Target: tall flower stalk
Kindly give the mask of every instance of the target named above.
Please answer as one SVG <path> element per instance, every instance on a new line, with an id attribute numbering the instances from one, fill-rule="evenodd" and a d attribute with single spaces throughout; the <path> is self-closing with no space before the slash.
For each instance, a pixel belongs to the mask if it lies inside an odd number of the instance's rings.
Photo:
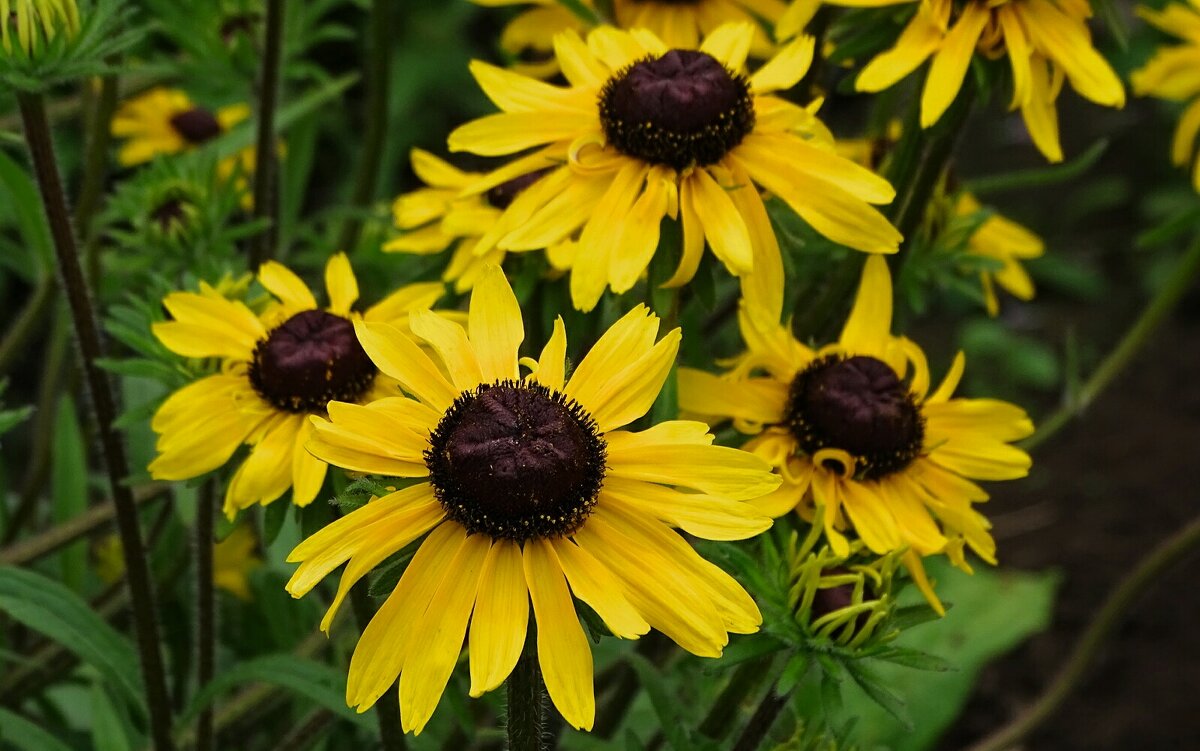
<path id="1" fill-rule="evenodd" d="M 171 707 L 162 657 L 159 648 L 159 630 L 147 556 L 131 488 L 124 482 L 129 473 L 123 442 L 115 427 L 116 405 L 110 381 L 97 364 L 104 354 L 99 330 L 81 265 L 71 219 L 60 178 L 43 96 L 22 91 L 17 98 L 39 189 L 53 239 L 61 287 L 66 293 L 79 346 L 86 384 L 96 416 L 98 433 L 107 467 L 111 493 L 113 497 L 133 610 L 134 622 L 154 746 L 159 751 L 168 751 L 174 747 L 170 732 Z"/>

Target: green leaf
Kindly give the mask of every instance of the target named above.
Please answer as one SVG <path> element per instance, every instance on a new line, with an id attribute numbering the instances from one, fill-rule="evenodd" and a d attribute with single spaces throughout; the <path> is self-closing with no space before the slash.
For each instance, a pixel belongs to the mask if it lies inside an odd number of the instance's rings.
<path id="1" fill-rule="evenodd" d="M 187 727 L 202 710 L 216 699 L 242 684 L 260 682 L 283 688 L 359 725 L 367 725 L 370 718 L 358 713 L 345 703 L 345 670 L 290 654 L 276 654 L 245 661 L 221 673 L 197 694 L 177 722 L 179 727 Z"/>
<path id="2" fill-rule="evenodd" d="M 127 718 L 122 714 L 121 710 L 112 700 L 108 692 L 102 684 L 94 683 L 91 690 L 91 723 L 93 747 L 94 751 L 132 751 L 141 744 L 135 744 L 130 735 L 131 730 Z"/>
<path id="3" fill-rule="evenodd" d="M 915 669 L 939 672 L 951 671 L 956 669 L 953 663 L 940 657 L 918 650 L 902 647 L 891 646 L 871 655 L 873 658 Z"/>
<path id="4" fill-rule="evenodd" d="M 292 100 L 280 108 L 276 116 L 275 129 L 277 134 L 285 133 L 293 125 L 309 114 L 328 104 L 357 82 L 360 77 L 358 73 L 349 73 L 322 85 L 302 96 Z M 220 153 L 233 153 L 250 146 L 254 143 L 256 136 L 253 118 L 231 129 L 229 133 L 212 141 L 212 148 L 218 149 Z"/>
<path id="5" fill-rule="evenodd" d="M 55 736 L 21 716 L 0 707 L 0 745 L 12 746 L 21 751 L 71 751 L 70 747 L 61 741 Z"/>
<path id="6" fill-rule="evenodd" d="M 776 690 L 782 696 L 790 695 L 808 671 L 810 663 L 806 654 L 798 651 L 787 663 L 776 684 Z"/>
<path id="7" fill-rule="evenodd" d="M 859 718 L 854 742 L 858 747 L 916 751 L 934 747 L 939 736 L 951 724 L 966 702 L 980 670 L 987 662 L 1009 650 L 1049 624 L 1056 576 L 980 569 L 971 577 L 938 560 L 930 560 L 927 565 L 941 597 L 957 604 L 945 617 L 902 634 L 893 645 L 897 647 L 944 656 L 958 667 L 957 671 L 934 672 L 915 670 L 905 666 L 876 662 L 871 669 L 878 683 L 903 698 L 915 728 L 910 732 L 870 698 L 857 690 L 844 692 L 844 717 Z M 921 596 L 911 589 L 901 597 L 912 602 Z"/>
<path id="8" fill-rule="evenodd" d="M 39 194 L 34 181 L 23 168 L 0 150 L 0 186 L 8 195 L 8 200 L 0 202 L 7 205 L 10 209 L 20 237 L 30 254 L 28 258 L 6 258 L 28 282 L 45 273 L 52 267 L 52 245 Z"/>
<path id="9" fill-rule="evenodd" d="M 907 730 L 913 730 L 913 724 L 907 713 L 905 702 L 880 679 L 873 673 L 868 670 L 856 660 L 850 660 L 845 663 L 847 670 L 855 682 L 877 705 L 881 707 Z"/>
<path id="10" fill-rule="evenodd" d="M 585 23 L 589 25 L 596 25 L 601 22 L 595 11 L 579 0 L 558 0 L 559 4 Z"/>
<path id="11" fill-rule="evenodd" d="M 120 690 L 123 696 L 139 713 L 144 713 L 138 660 L 132 644 L 98 616 L 83 599 L 60 583 L 34 572 L 9 566 L 0 566 L 0 609 L 15 620 L 57 642 L 99 671 L 108 684 Z"/>
<path id="12" fill-rule="evenodd" d="M 87 466 L 85 445 L 77 417 L 74 400 L 68 394 L 60 399 L 55 417 L 54 435 L 52 453 L 51 489 L 54 522 L 61 524 L 67 522 L 84 512 L 87 507 Z M 76 592 L 82 592 L 87 562 L 86 541 L 81 540 L 63 548 L 58 556 L 61 566 L 63 583 Z"/>
<path id="13" fill-rule="evenodd" d="M 680 703 L 669 688 L 657 668 L 642 656 L 632 652 L 629 656 L 629 662 L 637 674 L 641 686 L 648 695 L 666 739 L 670 746 L 678 751 L 691 751 L 697 748 L 700 740 L 682 720 L 679 714 Z"/>
<path id="14" fill-rule="evenodd" d="M 966 181 L 964 187 L 969 191 L 978 195 L 990 194 L 1049 186 L 1072 180 L 1082 175 L 1095 165 L 1107 150 L 1110 142 L 1106 139 L 1099 139 L 1075 159 L 1056 165 L 1015 171 Z"/>

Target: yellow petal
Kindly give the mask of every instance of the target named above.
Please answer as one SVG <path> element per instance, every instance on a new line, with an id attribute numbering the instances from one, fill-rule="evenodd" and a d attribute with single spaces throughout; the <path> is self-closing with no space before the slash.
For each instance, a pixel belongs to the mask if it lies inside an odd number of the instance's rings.
<path id="1" fill-rule="evenodd" d="M 347 256 L 343 253 L 337 253 L 330 257 L 325 269 L 325 283 L 330 302 L 330 311 L 343 316 L 349 315 L 351 308 L 358 298 L 359 294 L 358 284 Z"/>
<path id="2" fill-rule="evenodd" d="M 523 571 L 521 547 L 512 541 L 499 540 L 492 545 L 482 570 L 477 598 L 470 628 L 469 653 L 471 682 L 470 695 L 476 698 L 500 685 L 511 672 L 521 655 L 527 633 L 529 609 L 529 599 Z"/>
<path id="3" fill-rule="evenodd" d="M 650 626 L 626 598 L 620 583 L 608 569 L 590 554 L 574 543 L 564 538 L 556 538 L 551 541 L 574 595 L 593 608 L 615 636 L 626 639 L 636 639 L 649 632 Z"/>
<path id="4" fill-rule="evenodd" d="M 312 435 L 314 429 L 309 421 L 304 421 L 297 431 L 292 456 L 293 503 L 300 507 L 306 506 L 314 500 L 321 489 L 327 472 L 327 464 L 311 455 L 305 447 Z"/>
<path id="5" fill-rule="evenodd" d="M 397 586 L 364 630 L 353 652 L 347 678 L 347 704 L 365 713 L 396 680 L 408 654 L 415 645 L 420 649 L 426 646 L 412 639 L 412 632 L 419 619 L 423 617 L 435 593 L 446 576 L 466 538 L 465 529 L 451 522 L 438 526 L 424 541 L 404 572 Z"/>
<path id="6" fill-rule="evenodd" d="M 749 232 L 744 220 L 726 191 L 712 177 L 706 169 L 695 169 L 691 175 L 693 208 L 703 227 L 705 236 L 714 253 L 732 274 L 740 275 L 752 272 L 753 254 Z M 749 185 L 734 188 L 739 190 L 754 189 Z"/>
<path id="7" fill-rule="evenodd" d="M 554 323 L 552 335 L 543 349 L 538 362 L 538 370 L 532 375 L 533 380 L 557 391 L 562 391 L 564 387 L 566 348 L 567 344 L 565 326 L 561 316 L 557 316 Z"/>
<path id="8" fill-rule="evenodd" d="M 285 415 L 268 428 L 229 482 L 225 496 L 224 511 L 231 520 L 238 511 L 255 504 L 267 504 L 279 498 L 291 486 L 291 455 L 300 426 L 306 415 Z"/>
<path id="9" fill-rule="evenodd" d="M 414 310 L 422 310 L 430 308 L 445 294 L 445 285 L 440 282 L 427 282 L 407 285 L 388 296 L 365 312 L 363 318 L 368 321 L 398 323 Z"/>
<path id="10" fill-rule="evenodd" d="M 604 432 L 624 426 L 645 415 L 653 405 L 674 364 L 681 338 L 681 330 L 675 329 L 667 334 L 642 357 L 612 375 L 610 379 L 595 395 L 580 403 L 589 410 L 600 431 Z"/>
<path id="11" fill-rule="evenodd" d="M 734 500 L 742 500 L 758 497 L 774 490 L 780 483 L 778 476 L 772 474 L 766 462 L 751 453 L 728 447 L 670 443 L 638 446 L 635 450 L 609 442 L 608 459 L 611 476 L 685 487 Z"/>
<path id="12" fill-rule="evenodd" d="M 419 735 L 435 710 L 459 656 L 476 596 L 481 569 L 492 542 L 486 535 L 472 535 L 465 538 L 450 567 L 453 575 L 444 577 L 429 603 L 428 608 L 413 626 L 410 638 L 416 647 L 406 657 L 400 677 L 400 701 L 403 730 Z"/>
<path id="13" fill-rule="evenodd" d="M 629 364 L 645 356 L 654 347 L 660 320 L 640 303 L 610 327 L 592 347 L 577 366 L 566 386 L 566 392 L 586 407 L 598 402 L 598 396 L 612 376 L 627 368 Z"/>
<path id="14" fill-rule="evenodd" d="M 713 57 L 735 72 L 743 69 L 754 37 L 754 27 L 752 23 L 728 23 L 720 26 L 707 35 L 699 48 Z"/>
<path id="15" fill-rule="evenodd" d="M 864 267 L 862 277 L 853 307 L 838 341 L 848 352 L 872 355 L 878 357 L 886 353 L 891 337 L 890 332 L 892 313 L 892 289 L 890 275 L 886 260 L 880 256 L 869 256 Z"/>
<path id="16" fill-rule="evenodd" d="M 317 303 L 310 289 L 296 274 L 286 267 L 276 261 L 267 261 L 260 266 L 258 272 L 259 283 L 281 301 L 290 312 L 317 309 Z"/>
<path id="17" fill-rule="evenodd" d="M 749 538 L 770 528 L 772 521 L 748 503 L 727 500 L 701 494 L 687 493 L 655 484 L 610 477 L 605 480 L 601 495 L 601 502 L 615 505 L 628 512 L 648 514 L 703 539 L 720 540 L 739 540 Z"/>
<path id="18" fill-rule="evenodd" d="M 485 272 L 473 289 L 469 309 L 468 327 L 470 343 L 475 351 L 483 381 L 488 383 L 503 379 L 519 379 L 518 364 L 518 350 L 524 338 L 523 322 L 520 307 L 503 273 L 499 268 L 493 267 Z"/>
<path id="19" fill-rule="evenodd" d="M 788 397 L 788 384 L 770 378 L 754 378 L 734 381 L 691 368 L 680 368 L 678 373 L 680 409 L 700 415 L 720 417 L 733 417 L 761 424 L 775 424 L 783 421 Z"/>
<path id="20" fill-rule="evenodd" d="M 402 387 L 436 410 L 443 411 L 454 401 L 458 393 L 430 358 L 410 339 L 394 326 L 386 323 L 355 321 L 354 326 L 360 343 L 370 358 L 382 372 L 400 382 Z"/>
<path id="21" fill-rule="evenodd" d="M 931 65 L 922 98 L 920 120 L 922 128 L 928 128 L 938 121 L 945 111 L 958 95 L 974 52 L 984 28 L 990 18 L 990 12 L 984 5 L 971 2 L 965 6 L 959 19 L 947 34 Z"/>
<path id="22" fill-rule="evenodd" d="M 410 318 L 410 326 L 414 334 L 424 340 L 434 349 L 445 364 L 455 388 L 461 391 L 466 391 L 474 388 L 482 382 L 481 369 L 474 350 L 463 327 L 430 311 L 413 311 Z"/>
<path id="23" fill-rule="evenodd" d="M 528 540 L 524 547 L 523 563 L 525 576 L 538 625 L 537 632 L 538 659 L 549 696 L 568 724 L 577 729 L 592 730 L 595 712 L 595 700 L 593 688 L 593 667 L 590 646 L 581 626 L 560 564 L 553 548 L 546 539 Z"/>
<path id="24" fill-rule="evenodd" d="M 801 80 L 808 71 L 813 59 L 815 44 L 815 38 L 806 35 L 793 40 L 769 61 L 750 76 L 750 86 L 753 91 L 759 93 L 789 89 Z"/>

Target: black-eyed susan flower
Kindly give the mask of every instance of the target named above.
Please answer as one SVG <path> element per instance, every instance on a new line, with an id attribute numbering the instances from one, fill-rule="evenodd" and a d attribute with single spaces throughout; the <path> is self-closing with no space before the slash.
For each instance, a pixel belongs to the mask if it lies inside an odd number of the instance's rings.
<path id="1" fill-rule="evenodd" d="M 773 46 L 762 24 L 772 25 L 787 9 L 783 0 L 613 0 L 614 24 L 625 29 L 644 28 L 653 33 L 670 48 L 696 49 L 703 37 L 725 23 L 753 23 L 756 28 L 750 54 L 762 59 L 771 53 Z M 558 62 L 553 58 L 555 34 L 569 30 L 584 33 L 588 25 L 556 0 L 472 0 L 480 6 L 534 6 L 522 12 L 506 25 L 500 40 L 501 48 L 518 59 L 533 58 L 536 62 L 518 62 L 517 70 L 544 78 L 559 72 Z M 582 0 L 584 7 L 593 8 L 592 0 Z"/>
<path id="2" fill-rule="evenodd" d="M 159 87 L 150 90 L 122 104 L 114 116 L 111 127 L 112 136 L 125 140 L 118 153 L 118 160 L 124 166 L 133 166 L 149 161 L 157 156 L 179 153 L 193 149 L 219 136 L 233 126 L 249 117 L 250 109 L 246 104 L 236 104 L 213 111 L 195 104 L 184 91 Z M 253 149 L 250 149 L 249 166 L 253 167 Z"/>
<path id="3" fill-rule="evenodd" d="M 1041 238 L 1025 227 L 1012 220 L 997 214 L 992 214 L 979 225 L 967 240 L 967 251 L 972 255 L 993 260 L 1002 265 L 999 269 L 979 271 L 987 312 L 994 317 L 1000 310 L 995 287 L 999 287 L 1020 300 L 1027 301 L 1032 299 L 1035 293 L 1034 283 L 1020 262 L 1043 256 L 1045 248 Z M 981 211 L 982 207 L 972 194 L 963 191 L 955 202 L 954 213 L 958 216 L 971 216 Z"/>
<path id="4" fill-rule="evenodd" d="M 779 248 L 758 190 L 763 187 L 783 200 L 819 232 L 833 241 L 868 252 L 895 252 L 901 236 L 870 203 L 889 203 L 895 192 L 884 179 L 832 153 L 832 138 L 811 112 L 768 93 L 793 86 L 805 73 L 813 56 L 813 39 L 801 36 L 748 77 L 743 71 L 755 31 L 751 24 L 728 24 L 713 31 L 698 50 L 672 49 L 644 29 L 629 32 L 603 27 L 590 32 L 586 42 L 571 31 L 555 37 L 556 53 L 569 87 L 553 86 L 477 61 L 471 70 L 488 96 L 504 111 L 461 126 L 449 136 L 450 149 L 495 157 L 534 149 L 473 185 L 469 192 L 480 193 L 525 173 L 554 168 L 512 202 L 501 218 L 499 247 L 515 250 L 547 247 L 579 233 L 570 283 L 574 306 L 590 311 L 608 286 L 617 294 L 631 289 L 645 271 L 658 245 L 661 219 L 679 217 L 682 225 L 682 260 L 667 286 L 679 286 L 693 278 L 706 242 L 732 274 L 767 276 L 782 274 Z"/>
<path id="5" fill-rule="evenodd" d="M 1138 15 L 1157 28 L 1182 40 L 1183 44 L 1160 47 L 1146 65 L 1130 74 L 1134 93 L 1140 96 L 1152 96 L 1173 101 L 1188 102 L 1180 118 L 1172 143 L 1171 156 L 1173 164 L 1181 167 L 1193 162 L 1193 186 L 1200 192 L 1200 159 L 1196 155 L 1195 147 L 1197 135 L 1200 131 L 1200 6 L 1172 3 L 1160 10 L 1143 7 L 1137 9 Z"/>
<path id="6" fill-rule="evenodd" d="M 214 544 L 213 553 L 213 584 L 218 588 L 242 600 L 250 600 L 252 596 L 249 579 L 250 574 L 264 563 L 256 554 L 257 538 L 249 524 L 238 524 L 223 540 Z M 93 569 L 103 582 L 110 584 L 120 582 L 125 575 L 126 570 L 119 535 L 109 534 L 99 540 L 93 548 Z"/>
<path id="7" fill-rule="evenodd" d="M 358 284 L 344 253 L 331 257 L 324 273 L 330 306 L 322 309 L 305 283 L 280 263 L 268 262 L 260 267 L 258 281 L 275 298 L 261 314 L 205 285 L 200 293 L 174 292 L 162 301 L 172 320 L 155 324 L 152 332 L 170 351 L 187 358 L 213 358 L 220 362 L 219 372 L 196 381 L 171 394 L 156 413 L 150 425 L 158 435 L 157 456 L 148 467 L 155 479 L 182 480 L 199 476 L 223 466 L 244 442 L 253 447 L 226 487 L 224 507 L 228 516 L 255 503 L 268 504 L 292 489 L 292 501 L 300 507 L 312 502 L 324 481 L 327 465 L 303 449 L 312 430 L 308 416 L 323 413 L 330 398 L 353 403 L 396 394 L 396 385 L 378 371 L 355 337 L 353 320 L 403 322 L 409 311 L 431 307 L 444 292 L 439 282 L 408 285 L 359 315 L 352 309 L 358 298 Z"/>
<path id="8" fill-rule="evenodd" d="M 636 432 L 621 429 L 648 412 L 675 360 L 681 334 L 677 328 L 658 339 L 660 320 L 641 305 L 613 324 L 567 378 L 564 360 L 566 333 L 561 318 L 537 360 L 517 358 L 524 335 L 519 304 L 499 269 L 491 267 L 473 288 L 466 328 L 420 311 L 410 315 L 411 331 L 435 353 L 432 358 L 393 325 L 356 321 L 359 338 L 375 365 L 412 395 L 360 405 L 331 402 L 328 420 L 318 418 L 309 449 L 320 459 L 353 471 L 409 479 L 410 486 L 370 502 L 299 544 L 288 559 L 300 564 L 287 588 L 301 597 L 343 562 L 349 562 L 321 628 L 327 629 L 350 587 L 386 558 L 427 533 L 395 589 L 364 631 L 350 663 L 346 701 L 364 712 L 398 679 L 403 728 L 420 733 L 438 704 L 466 637 L 473 697 L 502 684 L 523 652 L 532 601 L 539 662 L 551 700 L 573 728 L 591 729 L 594 715 L 591 652 L 571 596 L 588 604 L 618 638 L 636 638 L 654 627 L 696 655 L 719 656 L 730 633 L 754 632 L 762 619 L 755 604 L 734 579 L 699 556 L 673 528 L 708 539 L 741 539 L 765 530 L 770 521 L 742 501 L 772 491 L 778 483 L 764 460 L 741 450 L 716 446 L 704 423 L 671 420 Z M 518 362 L 534 369 L 522 378 Z"/>
<path id="9" fill-rule="evenodd" d="M 988 497 L 974 480 L 1007 480 L 1026 476 L 1031 463 L 1029 455 L 1009 443 L 1030 435 L 1033 426 L 1023 410 L 1005 401 L 951 397 L 963 373 L 964 359 L 960 352 L 942 383 L 930 392 L 930 373 L 923 351 L 909 339 L 891 335 L 892 289 L 886 262 L 881 257 L 869 257 L 853 309 L 837 342 L 815 350 L 798 341 L 787 327 L 778 323 L 779 312 L 743 303 L 739 322 L 748 351 L 724 377 L 686 368 L 679 373 L 681 409 L 717 421 L 731 418 L 738 431 L 755 435 L 745 446 L 771 463 L 784 479 L 779 491 L 752 503 L 773 516 L 795 509 L 822 527 L 835 554 L 848 555 L 850 534 L 856 535 L 877 555 L 907 548 L 903 560 L 934 606 L 940 608 L 924 576 L 919 557 L 943 552 L 965 569 L 964 544 L 989 563 L 996 562 L 987 519 L 972 507 Z"/>
<path id="10" fill-rule="evenodd" d="M 61 34 L 73 36 L 79 32 L 81 24 L 79 12 L 76 0 L 0 0 L 0 44 L 6 53 L 12 53 L 14 38 L 17 46 L 25 55 L 31 55 Z"/>
<path id="11" fill-rule="evenodd" d="M 1007 56 L 1012 70 L 1013 86 L 1011 109 L 1020 109 L 1032 141 L 1047 159 L 1057 162 L 1062 159 L 1055 104 L 1064 79 L 1083 97 L 1103 106 L 1123 107 L 1125 99 L 1123 86 L 1107 61 L 1096 51 L 1086 22 L 1092 13 L 1088 0 L 1057 2 L 1050 0 L 970 0 L 960 3 L 949 0 L 920 0 L 915 14 L 892 48 L 880 54 L 867 65 L 855 83 L 860 91 L 875 92 L 888 88 L 932 58 L 921 101 L 920 123 L 923 128 L 935 124 L 958 95 L 973 56 L 977 53 L 992 60 Z"/>
<path id="12" fill-rule="evenodd" d="M 392 205 L 394 225 L 403 233 L 383 245 L 383 251 L 419 254 L 439 253 L 451 248 L 451 257 L 441 276 L 460 293 L 470 290 L 486 267 L 502 265 L 508 252 L 497 247 L 498 233 L 494 230 L 503 212 L 521 192 L 545 175 L 545 170 L 520 175 L 481 194 L 463 195 L 463 191 L 483 177 L 480 173 L 465 172 L 421 149 L 413 149 L 411 155 L 412 168 L 426 186 L 399 196 Z M 550 263 L 560 268 L 570 267 L 572 241 L 567 240 L 547 249 Z"/>

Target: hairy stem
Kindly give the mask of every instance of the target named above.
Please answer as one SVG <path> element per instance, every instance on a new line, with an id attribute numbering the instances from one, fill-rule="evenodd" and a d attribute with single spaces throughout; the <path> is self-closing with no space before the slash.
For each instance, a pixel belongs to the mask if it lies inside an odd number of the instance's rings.
<path id="1" fill-rule="evenodd" d="M 214 589 L 214 516 L 216 512 L 214 480 L 209 479 L 200 488 L 194 534 L 195 551 L 196 601 L 196 657 L 197 691 L 212 681 L 215 673 L 216 619 L 216 601 Z M 214 750 L 213 710 L 210 704 L 203 709 L 197 718 L 196 745 L 198 751 L 210 751 Z"/>
<path id="2" fill-rule="evenodd" d="M 351 207 L 360 208 L 368 206 L 375 196 L 381 166 L 387 121 L 391 46 L 397 32 L 392 23 L 392 0 L 373 0 L 369 23 L 371 34 L 367 71 L 363 146 L 351 200 Z M 343 225 L 338 248 L 350 252 L 357 243 L 362 225 L 362 217 L 352 211 Z"/>
<path id="3" fill-rule="evenodd" d="M 282 0 L 266 0 L 266 38 L 259 92 L 256 150 L 256 162 L 254 178 L 254 214 L 256 218 L 267 219 L 269 224 L 251 246 L 250 266 L 254 269 L 274 255 L 279 235 L 279 210 L 277 190 L 277 164 L 274 129 L 281 79 L 282 42 L 285 4 Z"/>
<path id="4" fill-rule="evenodd" d="M 168 751 L 174 748 L 170 733 L 171 709 L 165 671 L 159 644 L 159 628 L 147 558 L 132 491 L 125 483 L 128 467 L 123 442 L 115 428 L 116 406 L 111 384 L 96 362 L 103 356 L 100 333 L 81 265 L 71 220 L 61 182 L 43 98 L 38 94 L 18 93 L 17 98 L 38 184 L 54 242 L 61 286 L 69 302 L 86 383 L 96 417 L 97 431 L 107 467 L 111 494 L 114 501 L 134 616 L 134 624 L 154 744 L 159 751 Z"/>
<path id="5" fill-rule="evenodd" d="M 545 725 L 545 711 L 544 688 L 536 648 L 536 625 L 531 622 L 523 652 L 515 668 L 506 681 L 507 689 L 507 716 L 506 727 L 509 751 L 542 751 Z"/>
<path id="6" fill-rule="evenodd" d="M 1021 445 L 1030 451 L 1056 434 L 1074 418 L 1082 414 L 1137 355 L 1191 287 L 1200 272 L 1200 237 L 1197 237 L 1178 262 L 1169 279 L 1148 303 L 1138 318 L 1118 343 L 1075 394 L 1071 395 L 1058 410 L 1042 421 L 1036 432 Z"/>
<path id="7" fill-rule="evenodd" d="M 1078 640 L 1059 672 L 1034 703 L 1011 722 L 970 748 L 970 751 L 1002 751 L 1018 744 L 1053 714 L 1078 685 L 1102 647 L 1139 597 L 1152 587 L 1165 572 L 1200 547 L 1200 516 L 1181 530 L 1159 544 L 1113 589 Z"/>
<path id="8" fill-rule="evenodd" d="M 787 703 L 789 696 L 780 694 L 777 690 L 777 684 L 773 683 L 764 696 L 739 737 L 734 747 L 734 751 L 755 751 L 766 737 L 772 726 Z"/>

